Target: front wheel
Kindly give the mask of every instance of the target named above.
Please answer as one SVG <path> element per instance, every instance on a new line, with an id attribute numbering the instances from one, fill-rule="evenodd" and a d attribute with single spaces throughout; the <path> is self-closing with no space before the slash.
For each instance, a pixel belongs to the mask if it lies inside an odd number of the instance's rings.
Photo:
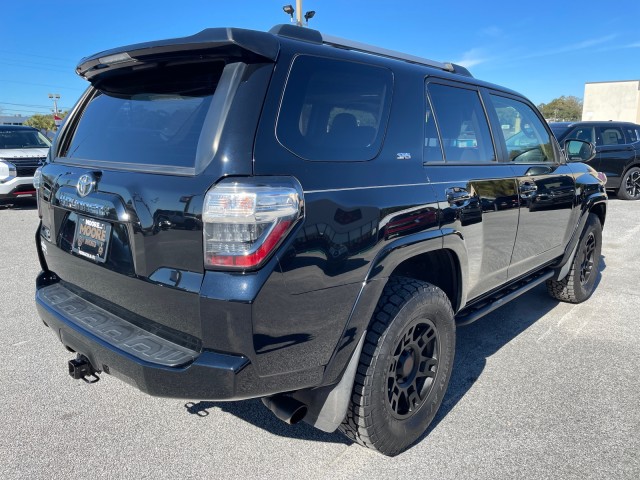
<path id="1" fill-rule="evenodd" d="M 636 167 L 631 167 L 624 175 L 621 181 L 621 184 L 618 193 L 619 198 L 627 200 L 636 200 L 640 199 L 640 168 Z"/>
<path id="2" fill-rule="evenodd" d="M 379 301 L 366 337 L 347 414 L 340 428 L 343 433 L 355 442 L 389 456 L 396 455 L 410 446 L 424 433 L 434 417 L 443 399 L 450 378 L 455 350 L 455 330 L 454 315 L 449 300 L 442 290 L 428 283 L 403 277 L 393 277 L 389 281 Z"/>
<path id="3" fill-rule="evenodd" d="M 573 303 L 581 303 L 590 297 L 594 290 L 600 264 L 602 241 L 602 229 L 600 221 L 597 215 L 590 213 L 570 270 L 566 277 L 559 281 L 547 280 L 547 288 L 550 295 L 558 300 Z"/>

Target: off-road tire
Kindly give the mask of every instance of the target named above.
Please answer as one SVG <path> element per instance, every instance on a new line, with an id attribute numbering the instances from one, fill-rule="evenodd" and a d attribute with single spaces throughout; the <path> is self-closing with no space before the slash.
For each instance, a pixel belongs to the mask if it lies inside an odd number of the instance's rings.
<path id="1" fill-rule="evenodd" d="M 579 242 L 578 248 L 570 270 L 566 277 L 560 281 L 550 280 L 546 282 L 549 294 L 558 300 L 571 303 L 581 303 L 590 297 L 594 290 L 596 281 L 599 271 L 602 241 L 602 229 L 600 221 L 597 215 L 591 213 Z"/>
<path id="2" fill-rule="evenodd" d="M 445 394 L 451 373 L 455 351 L 455 328 L 454 315 L 449 299 L 442 290 L 428 283 L 404 277 L 394 277 L 389 280 L 378 303 L 366 336 L 346 417 L 339 429 L 349 438 L 359 444 L 389 456 L 394 456 L 408 448 L 424 433 L 436 414 Z"/>
<path id="3" fill-rule="evenodd" d="M 618 198 L 626 200 L 636 200 L 640 199 L 640 168 L 636 167 L 632 167 L 623 175 L 619 189 L 617 194 Z"/>

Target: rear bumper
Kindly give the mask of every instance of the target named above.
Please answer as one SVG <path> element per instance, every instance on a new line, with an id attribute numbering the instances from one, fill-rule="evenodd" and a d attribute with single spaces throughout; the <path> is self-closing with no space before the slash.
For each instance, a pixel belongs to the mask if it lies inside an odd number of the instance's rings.
<path id="1" fill-rule="evenodd" d="M 142 391 L 155 396 L 179 398 L 221 400 L 231 400 L 269 394 L 260 391 L 262 382 L 255 375 L 247 357 L 207 351 L 197 352 L 146 331 L 106 311 L 71 292 L 60 283 L 54 283 L 39 287 L 36 292 L 36 303 L 40 317 L 66 347 L 87 357 L 95 370 L 113 375 L 133 385 Z"/>

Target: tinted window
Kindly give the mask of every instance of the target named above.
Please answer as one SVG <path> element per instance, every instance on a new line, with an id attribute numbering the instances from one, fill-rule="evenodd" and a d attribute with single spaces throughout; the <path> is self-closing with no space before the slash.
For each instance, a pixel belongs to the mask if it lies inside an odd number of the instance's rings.
<path id="1" fill-rule="evenodd" d="M 520 163 L 533 163 L 554 162 L 555 158 L 550 135 L 537 115 L 527 104 L 509 98 L 491 95 L 492 101 L 501 126 L 503 137 L 509 157 L 509 161 Z"/>
<path id="2" fill-rule="evenodd" d="M 40 148 L 47 148 L 51 145 L 47 138 L 36 130 L 4 130 L 0 129 L 0 149 Z"/>
<path id="3" fill-rule="evenodd" d="M 445 161 L 450 162 L 489 162 L 495 160 L 495 154 L 485 113 L 477 91 L 437 84 L 428 84 L 428 90 L 439 129 L 442 145 L 444 149 Z"/>
<path id="4" fill-rule="evenodd" d="M 625 140 L 624 135 L 621 128 L 617 127 L 605 127 L 600 129 L 601 131 L 600 138 L 601 142 L 600 144 L 605 146 L 610 145 L 618 145 L 625 144 Z"/>
<path id="5" fill-rule="evenodd" d="M 109 78 L 97 85 L 98 91 L 85 108 L 64 156 L 71 158 L 140 164 L 182 166 L 194 166 L 197 146 L 204 120 L 209 110 L 211 100 L 224 66 L 222 62 L 159 67 Z"/>
<path id="6" fill-rule="evenodd" d="M 568 125 L 553 123 L 549 124 L 549 125 L 552 131 L 552 132 L 556 137 L 556 138 L 560 139 L 564 133 L 569 129 Z"/>
<path id="7" fill-rule="evenodd" d="M 576 139 L 590 142 L 596 144 L 596 139 L 595 128 L 591 126 L 584 126 L 582 127 L 577 127 L 567 134 L 566 137 L 568 139 Z"/>
<path id="8" fill-rule="evenodd" d="M 428 96 L 426 100 L 425 130 L 424 161 L 443 161 L 443 156 L 433 111 Z"/>
<path id="9" fill-rule="evenodd" d="M 373 159 L 380 151 L 388 117 L 392 86 L 392 74 L 388 69 L 352 62 L 302 55 L 295 58 L 284 93 L 277 125 L 277 136 L 282 145 L 304 159 L 322 161 L 361 161 Z"/>
<path id="10" fill-rule="evenodd" d="M 640 132 L 638 128 L 631 127 L 627 127 L 626 130 L 630 143 L 632 143 L 636 142 L 640 140 Z"/>

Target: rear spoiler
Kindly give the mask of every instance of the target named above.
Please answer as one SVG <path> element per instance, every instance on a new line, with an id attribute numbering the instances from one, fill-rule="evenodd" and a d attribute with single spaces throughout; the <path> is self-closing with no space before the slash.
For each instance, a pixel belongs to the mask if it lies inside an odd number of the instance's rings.
<path id="1" fill-rule="evenodd" d="M 141 43 L 104 51 L 82 59 L 76 68 L 76 73 L 91 82 L 94 76 L 119 68 L 129 67 L 135 64 L 157 61 L 165 58 L 188 57 L 212 54 L 221 47 L 228 47 L 229 52 L 225 51 L 225 55 L 247 61 L 276 61 L 280 47 L 277 37 L 270 33 L 234 28 L 209 28 L 191 36 Z"/>

